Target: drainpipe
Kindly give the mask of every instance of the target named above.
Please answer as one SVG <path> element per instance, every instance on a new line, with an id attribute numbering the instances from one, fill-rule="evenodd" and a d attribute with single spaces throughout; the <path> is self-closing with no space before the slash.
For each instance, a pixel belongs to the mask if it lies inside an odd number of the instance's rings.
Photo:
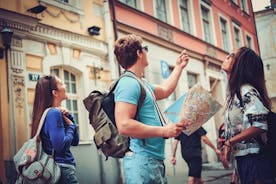
<path id="1" fill-rule="evenodd" d="M 110 67 L 112 80 L 118 78 L 118 70 L 116 70 L 116 63 L 114 58 L 113 49 L 113 42 L 114 44 L 112 37 L 112 31 L 111 24 L 110 13 L 109 9 L 108 0 L 104 0 L 103 15 L 104 15 L 105 33 L 107 42 L 108 50 L 108 62 L 110 63 Z"/>
<path id="2" fill-rule="evenodd" d="M 113 46 L 114 42 L 112 38 L 112 32 L 110 15 L 110 11 L 109 7 L 108 0 L 104 0 L 104 5 L 103 10 L 105 27 L 105 31 L 108 48 L 108 61 L 110 64 L 110 68 L 111 72 L 112 80 L 115 80 L 120 74 L 120 68 L 118 64 L 117 63 L 118 69 L 117 71 L 116 67 L 116 64 L 113 51 Z M 112 165 L 112 167 L 116 167 L 111 170 L 117 171 L 116 175 L 117 182 L 115 183 L 122 183 L 121 172 L 120 164 L 118 159 L 116 159 Z M 101 176 L 101 182 L 105 181 L 105 179 L 102 173 L 104 173 L 103 168 L 103 161 L 102 157 L 98 157 L 100 158 Z M 115 38 L 116 40 L 117 38 L 117 31 L 114 30 L 115 33 L 116 31 Z"/>
<path id="3" fill-rule="evenodd" d="M 109 0 L 109 2 L 111 6 L 111 10 L 113 23 L 114 39 L 116 41 L 118 37 L 117 22 L 115 8 L 115 4 L 114 0 Z M 121 75 L 121 69 L 119 64 L 117 64 L 118 70 L 119 75 Z"/>

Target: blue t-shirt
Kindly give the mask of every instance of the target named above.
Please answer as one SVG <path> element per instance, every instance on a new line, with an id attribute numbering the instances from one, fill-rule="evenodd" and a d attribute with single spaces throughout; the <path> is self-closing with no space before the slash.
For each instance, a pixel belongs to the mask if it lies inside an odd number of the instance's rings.
<path id="1" fill-rule="evenodd" d="M 56 108 L 51 108 L 48 112 L 46 116 L 44 124 L 42 130 L 40 134 L 41 139 L 43 148 L 46 153 L 52 155 L 52 151 L 54 150 L 54 157 L 56 162 L 59 163 L 63 163 L 68 164 L 75 165 L 75 161 L 73 156 L 70 150 L 70 146 L 77 146 L 79 142 L 79 135 L 75 124 L 71 125 L 68 126 L 63 119 L 61 111 Z M 73 123 L 74 121 L 72 115 L 68 115 L 68 117 Z"/>
<path id="2" fill-rule="evenodd" d="M 160 160 L 164 160 L 164 154 L 165 142 L 164 138 L 158 137 L 153 138 L 142 139 L 134 138 L 130 138 L 130 148 L 133 152 L 147 156 L 153 157 Z M 131 77 L 126 76 L 121 78 L 118 83 L 115 90 L 114 89 L 115 102 L 124 102 L 132 104 L 137 105 L 139 100 L 140 94 L 140 87 L 139 82 L 135 79 Z M 154 87 L 147 81 L 144 78 L 142 82 L 143 82 L 146 93 L 146 97 L 138 113 L 138 121 L 139 121 L 147 125 L 156 126 L 162 126 L 156 109 L 154 103 L 154 97 L 150 94 L 149 87 L 153 93 Z"/>

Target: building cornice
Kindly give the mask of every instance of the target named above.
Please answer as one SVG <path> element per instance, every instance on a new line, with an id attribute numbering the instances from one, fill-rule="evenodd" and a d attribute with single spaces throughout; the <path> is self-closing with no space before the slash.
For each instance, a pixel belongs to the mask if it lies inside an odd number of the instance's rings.
<path id="1" fill-rule="evenodd" d="M 48 42 L 54 43 L 58 45 L 73 48 L 77 48 L 83 51 L 89 52 L 104 58 L 107 56 L 107 43 L 103 41 L 98 40 L 90 36 L 84 35 L 79 34 L 64 30 L 54 27 L 39 23 L 40 19 L 39 19 L 14 12 L 3 9 L 0 8 L 0 27 L 6 26 L 13 30 L 14 34 L 20 37 L 25 38 L 33 39 L 37 41 Z"/>
<path id="2" fill-rule="evenodd" d="M 22 31 L 27 31 L 31 30 L 36 27 L 36 26 L 40 20 L 40 19 L 28 16 L 14 12 L 0 8 L 0 26 L 6 26 L 12 29 L 14 29 Z"/>
<path id="3" fill-rule="evenodd" d="M 36 36 L 48 42 L 52 42 L 56 44 L 65 45 L 72 48 L 78 48 L 85 51 L 90 52 L 96 53 L 96 55 L 101 55 L 99 56 L 105 57 L 107 54 L 107 45 L 105 42 L 101 41 L 98 40 L 88 36 L 82 35 L 64 30 L 59 29 L 54 27 L 42 24 L 38 24 L 35 29 L 34 29 L 29 32 Z"/>

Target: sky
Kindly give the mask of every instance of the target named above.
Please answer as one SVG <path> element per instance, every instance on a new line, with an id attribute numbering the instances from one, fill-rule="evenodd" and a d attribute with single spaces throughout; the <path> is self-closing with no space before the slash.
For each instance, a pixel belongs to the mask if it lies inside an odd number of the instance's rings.
<path id="1" fill-rule="evenodd" d="M 254 12 L 262 10 L 266 9 L 265 8 L 265 7 L 270 5 L 270 0 L 250 0 L 252 1 L 253 9 Z"/>

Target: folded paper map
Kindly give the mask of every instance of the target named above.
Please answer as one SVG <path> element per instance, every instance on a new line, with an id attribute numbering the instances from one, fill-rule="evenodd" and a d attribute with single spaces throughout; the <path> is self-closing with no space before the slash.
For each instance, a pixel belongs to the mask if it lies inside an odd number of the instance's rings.
<path id="1" fill-rule="evenodd" d="M 187 91 L 187 93 L 182 96 L 164 112 L 168 119 L 172 120 L 171 121 L 176 123 L 182 120 L 183 120 L 187 121 L 188 119 L 189 124 L 183 132 L 187 135 L 189 135 L 196 131 L 199 128 L 211 118 L 222 106 L 212 97 L 208 91 L 204 89 L 201 85 L 197 84 Z"/>

